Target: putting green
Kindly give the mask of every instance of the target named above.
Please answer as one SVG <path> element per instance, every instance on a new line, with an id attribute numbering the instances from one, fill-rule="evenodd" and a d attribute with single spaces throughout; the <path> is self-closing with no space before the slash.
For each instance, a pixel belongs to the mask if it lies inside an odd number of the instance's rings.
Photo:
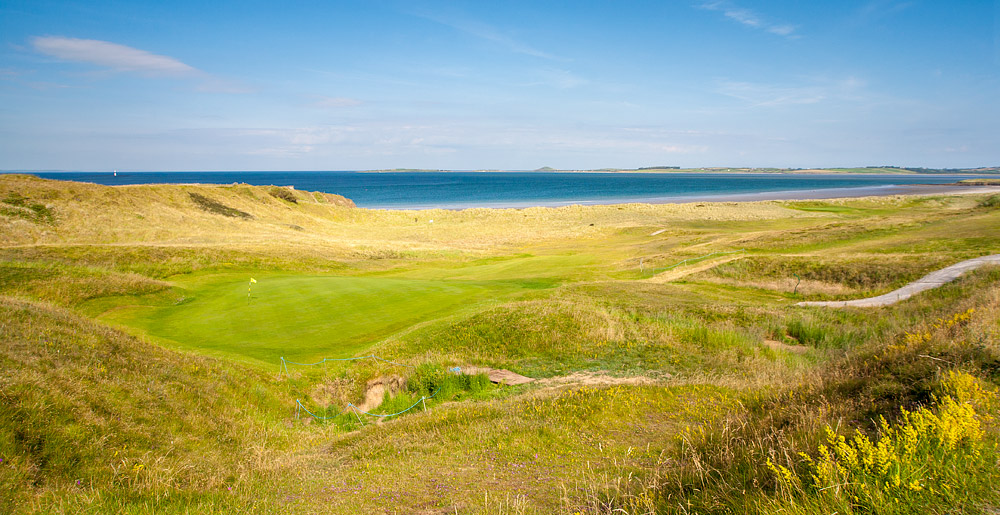
<path id="1" fill-rule="evenodd" d="M 174 297 L 170 305 L 135 307 L 108 312 L 103 318 L 141 329 L 149 335 L 193 350 L 244 358 L 274 365 L 281 356 L 294 361 L 306 361 L 329 357 L 348 357 L 363 353 L 372 343 L 419 323 L 436 319 L 503 298 L 524 288 L 516 281 L 477 281 L 286 275 L 257 275 L 249 304 L 247 300 L 248 275 L 228 275 L 187 278 L 177 283 L 183 297 Z"/>

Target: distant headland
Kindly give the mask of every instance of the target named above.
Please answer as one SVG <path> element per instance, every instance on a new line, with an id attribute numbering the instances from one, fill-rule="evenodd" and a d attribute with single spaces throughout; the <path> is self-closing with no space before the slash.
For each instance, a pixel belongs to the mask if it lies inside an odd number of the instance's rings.
<path id="1" fill-rule="evenodd" d="M 739 167 L 692 167 L 670 166 L 652 166 L 633 168 L 562 169 L 545 166 L 531 170 L 493 169 L 460 170 L 438 169 L 404 168 L 361 170 L 360 173 L 413 173 L 432 172 L 436 173 L 449 172 L 522 172 L 557 173 L 711 173 L 794 174 L 935 174 L 1000 174 L 1000 166 L 965 168 L 931 168 L 882 165 L 880 166 L 812 168 Z"/>

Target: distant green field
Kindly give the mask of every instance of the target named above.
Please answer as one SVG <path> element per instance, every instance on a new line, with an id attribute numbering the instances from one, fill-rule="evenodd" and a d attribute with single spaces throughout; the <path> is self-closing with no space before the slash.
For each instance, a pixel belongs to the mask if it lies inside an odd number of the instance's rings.
<path id="1" fill-rule="evenodd" d="M 164 305 L 124 307 L 105 314 L 102 318 L 141 329 L 151 336 L 173 342 L 181 347 L 273 364 L 282 356 L 295 361 L 307 361 L 330 357 L 348 357 L 364 352 L 370 344 L 416 324 L 437 319 L 499 299 L 507 298 L 526 286 L 514 281 L 419 280 L 390 278 L 283 275 L 257 275 L 249 304 L 247 298 L 248 274 L 227 274 L 186 278 L 177 282 L 178 291 Z"/>

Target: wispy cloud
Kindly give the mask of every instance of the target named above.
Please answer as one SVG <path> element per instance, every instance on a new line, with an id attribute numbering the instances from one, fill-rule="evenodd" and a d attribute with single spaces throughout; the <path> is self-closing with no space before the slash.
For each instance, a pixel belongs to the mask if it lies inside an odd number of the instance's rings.
<path id="1" fill-rule="evenodd" d="M 698 5 L 699 8 L 707 10 L 720 12 L 726 17 L 743 25 L 768 32 L 774 34 L 787 37 L 797 37 L 795 25 L 776 23 L 766 19 L 753 10 L 741 7 L 727 0 L 709 0 Z"/>
<path id="2" fill-rule="evenodd" d="M 191 76 L 200 73 L 197 69 L 169 56 L 159 55 L 143 50 L 105 41 L 54 36 L 33 37 L 31 43 L 35 50 L 43 54 L 62 60 L 90 64 L 121 72 L 130 72 L 148 76 Z"/>
<path id="3" fill-rule="evenodd" d="M 569 89 L 574 88 L 588 84 L 588 80 L 569 71 L 560 69 L 547 69 L 539 72 L 541 79 L 540 81 L 531 83 L 530 85 L 545 85 L 560 89 Z"/>
<path id="4" fill-rule="evenodd" d="M 340 108 L 355 107 L 361 105 L 363 102 L 357 99 L 345 97 L 327 97 L 319 97 L 312 105 L 319 108 Z"/>
<path id="5" fill-rule="evenodd" d="M 854 77 L 848 77 L 843 79 L 833 80 L 815 79 L 799 85 L 780 85 L 756 83 L 739 81 L 721 81 L 716 89 L 717 93 L 744 101 L 751 107 L 778 107 L 782 106 L 816 104 L 830 99 L 847 100 L 857 100 L 861 98 L 860 92 L 866 86 L 865 81 Z"/>
<path id="6" fill-rule="evenodd" d="M 855 17 L 855 22 L 861 24 L 871 23 L 879 20 L 891 17 L 913 6 L 914 2 L 908 1 L 878 0 L 874 0 L 866 3 L 857 10 Z"/>
<path id="7" fill-rule="evenodd" d="M 289 128 L 227 129 L 213 136 L 206 132 L 198 132 L 200 139 L 218 138 L 238 144 L 243 154 L 272 158 L 310 159 L 327 157 L 372 159 L 389 156 L 403 156 L 409 159 L 418 159 L 422 156 L 462 155 L 471 160 L 481 160 L 483 155 L 514 156 L 523 153 L 543 155 L 590 156 L 604 152 L 652 159 L 663 155 L 695 155 L 707 152 L 710 147 L 697 135 L 670 133 L 662 131 L 638 132 L 628 128 L 595 126 L 578 127 L 572 130 L 554 130 L 548 127 L 528 127 L 440 120 L 436 122 L 411 124 L 383 121 L 366 122 L 355 125 L 321 126 Z"/>
<path id="8" fill-rule="evenodd" d="M 479 21 L 465 18 L 445 17 L 423 13 L 415 13 L 415 16 L 444 25 L 477 38 L 491 42 L 503 47 L 512 52 L 548 60 L 559 61 L 567 61 L 569 60 L 538 49 L 501 31 L 495 27 Z"/>
<path id="9" fill-rule="evenodd" d="M 89 64 L 114 73 L 130 73 L 146 77 L 165 77 L 173 79 L 194 80 L 194 89 L 200 92 L 234 94 L 251 93 L 251 89 L 233 80 L 207 73 L 170 56 L 160 55 L 143 50 L 107 41 L 56 36 L 32 37 L 31 44 L 35 51 L 62 61 Z"/>

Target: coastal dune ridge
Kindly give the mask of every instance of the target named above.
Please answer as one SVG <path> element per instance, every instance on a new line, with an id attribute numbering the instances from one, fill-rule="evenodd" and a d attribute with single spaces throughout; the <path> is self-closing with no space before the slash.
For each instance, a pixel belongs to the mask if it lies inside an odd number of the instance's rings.
<path id="1" fill-rule="evenodd" d="M 523 208 L 527 207 L 632 203 L 676 203 L 816 199 L 881 195 L 958 192 L 986 192 L 989 186 L 966 186 L 959 182 L 971 178 L 988 179 L 989 175 L 874 174 L 714 173 L 672 173 L 596 172 L 579 174 L 570 172 L 496 172 L 388 171 L 379 173 L 335 172 L 120 172 L 116 175 L 90 172 L 35 173 L 39 177 L 117 185 L 162 183 L 183 184 L 219 184 L 288 185 L 298 189 L 339 194 L 352 199 L 358 206 L 385 209 L 410 209 Z"/>

